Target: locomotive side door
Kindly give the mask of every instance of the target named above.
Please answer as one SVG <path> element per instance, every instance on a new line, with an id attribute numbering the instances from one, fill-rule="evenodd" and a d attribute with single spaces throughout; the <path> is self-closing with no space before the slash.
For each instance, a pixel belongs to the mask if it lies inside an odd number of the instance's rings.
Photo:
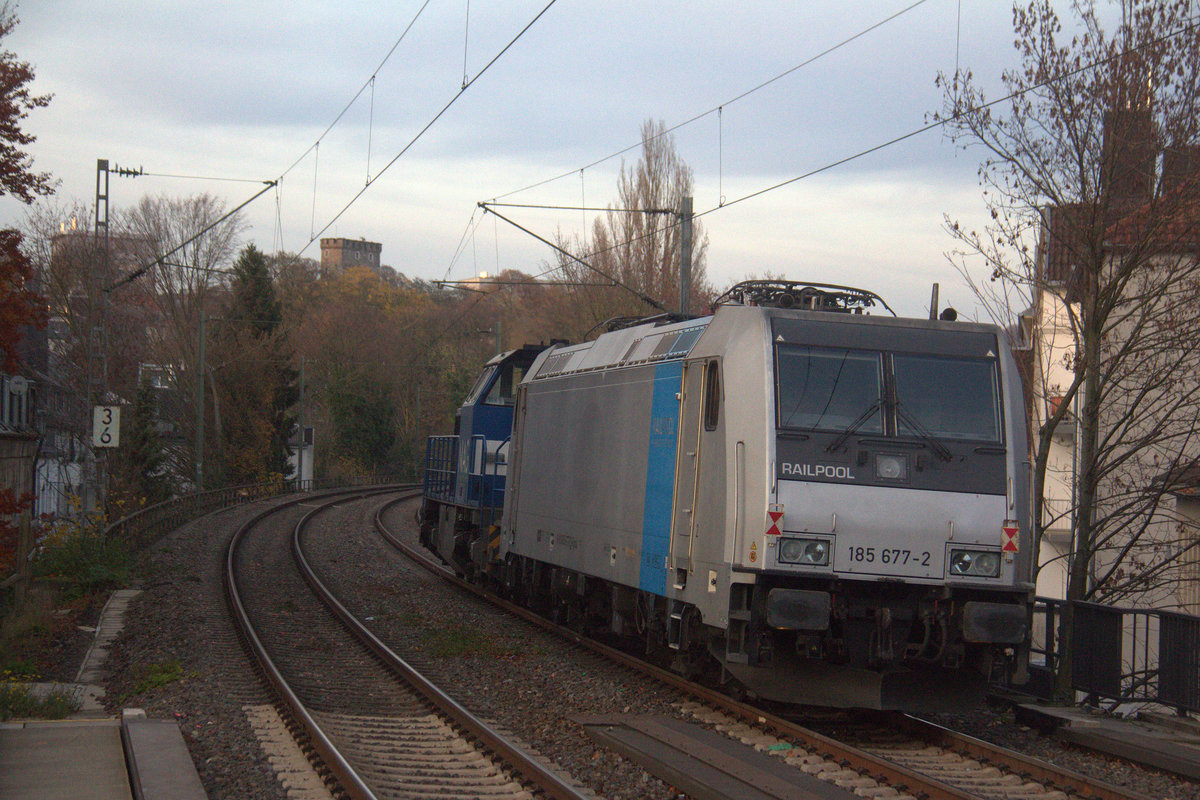
<path id="1" fill-rule="evenodd" d="M 695 523 L 694 516 L 700 456 L 700 433 L 705 367 L 705 361 L 685 362 L 682 389 L 679 442 L 676 463 L 675 494 L 673 506 L 671 548 L 671 564 L 675 585 L 680 589 L 686 581 L 686 574 L 693 569 L 692 548 Z"/>

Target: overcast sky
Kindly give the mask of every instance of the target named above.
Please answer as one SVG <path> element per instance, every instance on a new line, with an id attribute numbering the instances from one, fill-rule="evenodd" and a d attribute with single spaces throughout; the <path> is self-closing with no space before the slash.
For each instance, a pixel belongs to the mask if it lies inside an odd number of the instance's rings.
<path id="1" fill-rule="evenodd" d="M 673 126 L 723 105 L 673 133 L 678 152 L 695 172 L 694 206 L 709 237 L 708 277 L 719 289 L 748 275 L 776 275 L 872 288 L 903 315 L 924 315 L 935 280 L 946 300 L 969 312 L 974 302 L 944 253 L 954 245 L 943 229 L 943 214 L 974 223 L 985 213 L 976 175 L 980 151 L 962 151 L 936 130 L 741 203 L 733 201 L 917 130 L 942 103 L 934 78 L 959 64 L 994 88 L 1001 70 L 1014 65 L 1010 7 L 994 0 L 896 0 L 869 2 L 640 2 L 559 0 L 381 176 L 387 164 L 540 12 L 547 0 L 474 0 L 436 0 L 387 2 L 242 2 L 25 0 L 17 9 L 21 24 L 2 44 L 36 68 L 35 91 L 55 96 L 26 120 L 36 166 L 60 179 L 59 202 L 94 202 L 97 158 L 150 173 L 283 182 L 246 208 L 247 238 L 266 251 L 281 249 L 319 258 L 320 235 L 381 241 L 383 262 L 412 277 L 459 279 L 511 267 L 536 274 L 552 255 L 544 245 L 491 216 L 480 222 L 477 202 L 500 197 L 512 203 L 601 206 L 614 201 L 621 156 L 581 169 L 638 142 L 641 123 L 652 118 Z M 114 212 L 147 194 L 179 196 L 209 192 L 234 207 L 262 188 L 254 183 L 146 176 L 133 179 L 112 176 L 109 199 Z M 579 234 L 591 218 L 586 213 L 507 209 L 504 214 L 546 237 Z M 895 19 L 734 103 L 734 98 L 899 12 Z M 313 150 L 312 145 L 374 73 L 375 81 Z M 25 210 L 7 198 L 0 205 L 0 223 L 14 224 Z M 416 21 L 384 66 L 375 71 L 414 17 Z M 566 177 L 513 195 L 513 191 L 566 173 Z"/>

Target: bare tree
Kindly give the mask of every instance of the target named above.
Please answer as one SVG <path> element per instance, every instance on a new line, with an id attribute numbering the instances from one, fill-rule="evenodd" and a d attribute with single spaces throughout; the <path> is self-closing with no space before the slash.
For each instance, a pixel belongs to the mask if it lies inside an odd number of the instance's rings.
<path id="1" fill-rule="evenodd" d="M 590 242 L 560 240 L 560 245 L 594 267 L 594 271 L 561 254 L 555 263 L 567 281 L 580 284 L 571 291 L 571 305 L 579 311 L 580 334 L 606 319 L 619 316 L 644 316 L 657 310 L 645 297 L 653 300 L 662 308 L 674 310 L 679 306 L 679 255 L 681 228 L 678 216 L 683 198 L 692 196 L 693 173 L 676 151 L 674 141 L 662 122 L 646 121 L 641 128 L 642 150 L 638 162 L 631 167 L 623 164 L 618 183 L 618 198 L 593 224 Z M 693 310 L 703 308 L 713 295 L 706 276 L 707 237 L 700 222 L 693 222 L 691 278 Z M 606 282 L 606 276 L 621 284 L 617 287 L 595 286 Z"/>
<path id="2" fill-rule="evenodd" d="M 1067 599 L 1167 601 L 1165 589 L 1180 577 L 1180 564 L 1195 559 L 1195 531 L 1180 533 L 1173 497 L 1200 451 L 1194 432 L 1200 377 L 1197 343 L 1200 332 L 1194 305 L 1198 277 L 1196 188 L 1198 159 L 1200 33 L 1190 24 L 1188 0 L 1127 3 L 1118 29 L 1106 32 L 1092 3 L 1072 4 L 1071 35 L 1047 0 L 1014 9 L 1014 31 L 1021 67 L 1003 74 L 1007 97 L 991 106 L 970 73 L 938 78 L 946 96 L 942 117 L 958 142 L 983 145 L 986 157 L 978 171 L 992 219 L 985 231 L 969 231 L 948 220 L 949 230 L 959 243 L 958 266 L 996 318 L 1008 322 L 1025 308 L 1023 329 L 1031 336 L 1035 543 L 1044 544 L 1042 570 L 1064 563 Z M 1043 497 L 1059 483 L 1067 500 L 1044 507 Z M 1058 672 L 1060 691 L 1071 686 L 1069 654 Z M 1064 542 L 1053 542 L 1046 532 L 1061 526 L 1069 532 Z M 982 279 L 970 267 L 985 264 Z"/>
<path id="3" fill-rule="evenodd" d="M 134 255 L 138 265 L 124 274 L 140 276 L 136 280 L 113 289 L 111 303 L 144 308 L 150 337 L 148 357 L 174 389 L 174 435 L 170 440 L 171 470 L 175 475 L 202 478 L 202 454 L 217 442 L 208 416 L 216 411 L 210 404 L 215 395 L 215 381 L 208 364 L 201 364 L 201 342 L 214 330 L 211 323 L 202 322 L 204 316 L 217 316 L 219 292 L 227 283 L 226 273 L 233 260 L 245 223 L 239 214 L 226 217 L 223 201 L 208 194 L 182 198 L 164 196 L 147 197 L 118 217 L 118 230 Z M 203 418 L 195 413 L 202 388 L 198 377 L 202 368 L 205 374 Z M 204 439 L 197 438 L 197 424 L 204 424 Z"/>

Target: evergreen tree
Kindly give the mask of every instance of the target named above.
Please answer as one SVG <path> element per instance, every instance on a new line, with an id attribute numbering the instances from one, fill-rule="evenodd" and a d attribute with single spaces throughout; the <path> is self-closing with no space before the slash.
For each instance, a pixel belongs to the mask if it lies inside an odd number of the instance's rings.
<path id="1" fill-rule="evenodd" d="M 299 399 L 298 372 L 289 366 L 293 353 L 282 328 L 282 307 L 264 254 L 251 243 L 243 249 L 232 270 L 232 299 L 228 313 L 230 334 L 226 340 L 225 367 L 221 376 L 225 414 L 222 433 L 228 481 L 236 483 L 255 482 L 288 475 L 288 442 L 295 429 L 295 420 L 290 410 Z"/>
<path id="2" fill-rule="evenodd" d="M 116 506 L 110 515 L 114 518 L 126 515 L 135 508 L 160 502 L 171 497 L 171 485 L 163 467 L 166 459 L 162 440 L 156 427 L 156 393 L 147 375 L 140 382 L 132 412 L 132 418 L 123 424 L 121 445 L 114 453 L 111 475 L 112 484 L 108 498 L 110 504 Z"/>
<path id="3" fill-rule="evenodd" d="M 247 244 L 233 266 L 233 308 L 238 315 L 237 321 L 254 332 L 255 337 L 261 338 L 273 334 L 282 322 L 282 307 L 276 293 L 265 255 L 252 244 Z"/>

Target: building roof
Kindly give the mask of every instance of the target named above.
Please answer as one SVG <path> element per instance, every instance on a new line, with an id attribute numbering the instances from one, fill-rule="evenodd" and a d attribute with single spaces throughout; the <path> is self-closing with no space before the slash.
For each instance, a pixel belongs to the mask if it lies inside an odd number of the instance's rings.
<path id="1" fill-rule="evenodd" d="M 1195 498 L 1200 500 L 1200 460 L 1195 460 L 1189 464 L 1185 464 L 1163 473 L 1154 481 L 1164 486 L 1167 492 L 1178 497 Z"/>
<path id="2" fill-rule="evenodd" d="M 1168 190 L 1160 197 L 1134 208 L 1108 227 L 1106 234 L 1106 244 L 1117 250 L 1139 247 L 1147 248 L 1155 252 L 1171 253 L 1195 250 L 1200 244 L 1200 180 L 1194 178 L 1179 183 Z"/>

